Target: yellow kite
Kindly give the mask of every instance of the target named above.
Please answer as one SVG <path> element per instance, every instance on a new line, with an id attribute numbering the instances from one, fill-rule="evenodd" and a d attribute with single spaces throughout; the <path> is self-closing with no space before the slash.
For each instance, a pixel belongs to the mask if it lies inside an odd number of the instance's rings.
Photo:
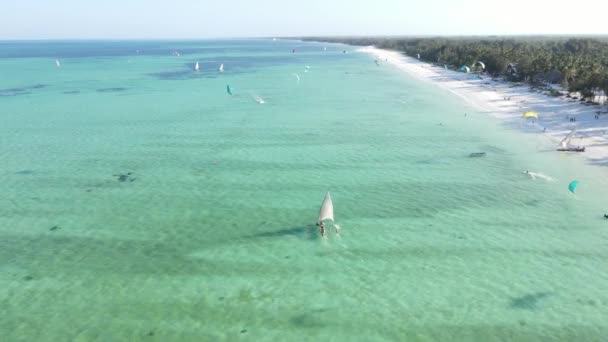
<path id="1" fill-rule="evenodd" d="M 522 115 L 522 119 L 524 119 L 533 118 L 538 119 L 538 113 L 537 113 L 533 111 L 527 111 Z"/>

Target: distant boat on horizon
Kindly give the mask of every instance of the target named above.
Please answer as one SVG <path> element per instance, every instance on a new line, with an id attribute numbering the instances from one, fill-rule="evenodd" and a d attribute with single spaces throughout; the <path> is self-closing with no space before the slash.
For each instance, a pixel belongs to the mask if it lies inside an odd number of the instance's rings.
<path id="1" fill-rule="evenodd" d="M 218 72 L 224 72 L 224 64 L 221 64 L 218 70 L 220 71 Z"/>
<path id="2" fill-rule="evenodd" d="M 199 71 L 200 69 L 199 62 L 197 61 L 194 67 L 195 72 L 196 71 Z"/>

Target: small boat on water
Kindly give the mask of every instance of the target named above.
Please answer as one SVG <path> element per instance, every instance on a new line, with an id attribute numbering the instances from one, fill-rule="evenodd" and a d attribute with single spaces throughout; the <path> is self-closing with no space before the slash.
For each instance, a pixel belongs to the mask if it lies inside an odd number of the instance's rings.
<path id="1" fill-rule="evenodd" d="M 318 223 L 320 224 L 322 222 L 326 220 L 334 221 L 334 214 L 333 203 L 329 192 L 327 192 L 319 211 Z"/>
<path id="2" fill-rule="evenodd" d="M 200 69 L 199 62 L 196 62 L 195 67 L 194 65 L 194 70 L 197 71 L 201 70 Z"/>
<path id="3" fill-rule="evenodd" d="M 576 133 L 576 128 L 575 128 L 561 141 L 557 148 L 557 151 L 568 152 L 585 152 L 585 147 L 571 144 L 572 139 Z"/>
<path id="4" fill-rule="evenodd" d="M 221 64 L 218 70 L 220 71 L 218 72 L 224 72 L 224 64 Z"/>
<path id="5" fill-rule="evenodd" d="M 319 215 L 317 223 L 319 227 L 322 238 L 326 238 L 326 231 L 324 221 L 331 221 L 333 227 L 338 237 L 340 228 L 334 221 L 334 212 L 333 203 L 329 192 L 327 192 L 319 211 Z"/>

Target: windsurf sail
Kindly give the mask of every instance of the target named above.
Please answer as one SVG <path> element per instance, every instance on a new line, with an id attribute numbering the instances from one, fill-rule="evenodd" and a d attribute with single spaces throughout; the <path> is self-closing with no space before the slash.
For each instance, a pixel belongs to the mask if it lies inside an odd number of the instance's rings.
<path id="1" fill-rule="evenodd" d="M 224 64 L 221 64 L 218 70 L 220 71 L 218 72 L 224 72 Z"/>
<path id="2" fill-rule="evenodd" d="M 199 62 L 196 62 L 194 69 L 195 71 L 199 71 L 200 69 Z"/>
<path id="3" fill-rule="evenodd" d="M 322 203 L 319 213 L 318 221 L 319 223 L 323 221 L 328 220 L 334 221 L 334 212 L 332 200 L 329 192 L 328 191 Z"/>
<path id="4" fill-rule="evenodd" d="M 56 67 L 59 68 L 61 67 L 61 64 L 59 60 L 57 58 L 55 62 L 56 63 Z"/>
<path id="5" fill-rule="evenodd" d="M 233 94 L 232 89 L 230 85 L 227 85 L 226 90 L 229 95 L 232 95 Z"/>
<path id="6" fill-rule="evenodd" d="M 560 142 L 559 147 L 562 148 L 567 148 L 574 147 L 571 145 L 571 141 L 576 132 L 576 128 L 575 128 Z"/>

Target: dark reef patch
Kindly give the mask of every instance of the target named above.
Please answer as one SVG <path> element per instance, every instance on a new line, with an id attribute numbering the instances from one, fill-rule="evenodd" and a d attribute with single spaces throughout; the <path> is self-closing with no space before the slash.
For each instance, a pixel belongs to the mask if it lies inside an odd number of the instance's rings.
<path id="1" fill-rule="evenodd" d="M 108 88 L 104 88 L 96 89 L 97 92 L 106 93 L 124 92 L 124 91 L 128 90 L 128 88 L 120 87 L 112 87 Z"/>
<path id="2" fill-rule="evenodd" d="M 112 176 L 117 177 L 118 182 L 132 182 L 136 180 L 136 178 L 134 177 L 132 177 L 132 173 L 130 172 L 128 172 L 124 174 L 115 174 Z"/>
<path id="3" fill-rule="evenodd" d="M 537 309 L 537 305 L 539 301 L 548 297 L 552 294 L 548 292 L 537 292 L 518 297 L 511 298 L 509 307 L 516 309 L 522 309 L 533 310 Z"/>
<path id="4" fill-rule="evenodd" d="M 31 94 L 30 90 L 37 89 L 41 89 L 47 87 L 47 85 L 45 84 L 35 84 L 33 85 L 32 85 L 20 88 L 12 88 L 0 89 L 0 96 L 15 96 L 22 95 Z"/>
<path id="5" fill-rule="evenodd" d="M 196 72 L 192 70 L 183 70 L 179 71 L 170 71 L 147 74 L 150 76 L 152 76 L 160 80 L 183 80 L 203 78 L 217 78 L 217 75 L 215 73 L 205 72 Z"/>

